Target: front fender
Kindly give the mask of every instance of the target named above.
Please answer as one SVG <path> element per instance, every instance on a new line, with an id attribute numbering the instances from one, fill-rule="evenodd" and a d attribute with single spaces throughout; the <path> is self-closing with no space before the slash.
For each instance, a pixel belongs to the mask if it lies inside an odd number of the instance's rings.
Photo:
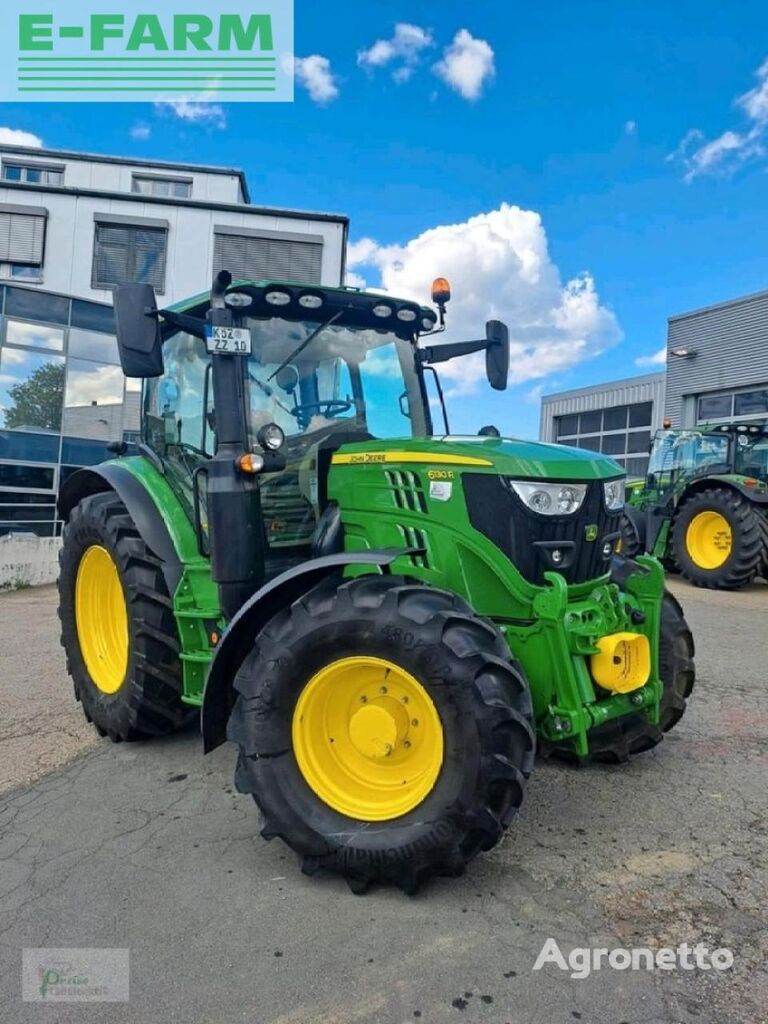
<path id="1" fill-rule="evenodd" d="M 201 713 L 201 727 L 205 753 L 209 753 L 225 741 L 227 724 L 235 701 L 234 678 L 261 630 L 279 610 L 293 603 L 324 579 L 350 565 L 373 565 L 386 573 L 394 560 L 409 552 L 401 549 L 343 552 L 310 560 L 283 573 L 266 584 L 243 605 L 228 625 L 215 651 L 206 680 Z"/>

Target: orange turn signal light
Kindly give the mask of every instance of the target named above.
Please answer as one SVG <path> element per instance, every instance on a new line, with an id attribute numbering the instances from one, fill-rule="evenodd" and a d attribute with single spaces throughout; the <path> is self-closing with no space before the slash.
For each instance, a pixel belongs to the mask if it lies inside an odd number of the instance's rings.
<path id="1" fill-rule="evenodd" d="M 255 474 L 260 472 L 264 466 L 264 458 L 259 453 L 248 453 L 241 455 L 236 461 L 236 465 L 239 471 L 246 474 Z"/>
<path id="2" fill-rule="evenodd" d="M 439 277 L 434 280 L 432 287 L 432 300 L 436 305 L 441 306 L 448 302 L 451 297 L 451 289 L 449 281 L 445 278 Z"/>

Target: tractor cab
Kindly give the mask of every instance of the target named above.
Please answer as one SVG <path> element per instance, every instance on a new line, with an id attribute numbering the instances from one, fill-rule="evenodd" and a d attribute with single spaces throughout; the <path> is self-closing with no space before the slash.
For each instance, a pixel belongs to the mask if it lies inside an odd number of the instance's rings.
<path id="1" fill-rule="evenodd" d="M 242 354 L 243 424 L 243 468 L 258 473 L 260 460 L 267 454 L 272 472 L 262 472 L 259 488 L 264 525 L 266 578 L 315 554 L 317 525 L 327 504 L 327 480 L 332 454 L 344 443 L 391 437 L 425 437 L 432 431 L 429 410 L 411 342 L 417 317 L 421 329 L 435 327 L 434 313 L 414 306 L 362 305 L 356 293 L 336 289 L 295 294 L 285 286 L 245 284 L 238 288 L 234 331 L 248 338 L 248 352 Z M 208 543 L 206 477 L 196 471 L 216 454 L 218 422 L 212 377 L 221 354 L 215 346 L 223 343 L 205 334 L 209 301 L 184 308 L 184 316 L 196 319 L 200 330 L 171 324 L 162 331 L 163 374 L 146 382 L 145 444 L 165 463 L 188 504 L 197 502 L 204 545 Z"/>
<path id="2" fill-rule="evenodd" d="M 757 424 L 725 424 L 720 426 L 681 430 L 664 429 L 657 432 L 652 443 L 646 487 L 661 499 L 674 492 L 677 487 L 699 477 L 717 475 L 734 475 L 754 478 L 756 482 L 768 482 L 768 426 Z"/>

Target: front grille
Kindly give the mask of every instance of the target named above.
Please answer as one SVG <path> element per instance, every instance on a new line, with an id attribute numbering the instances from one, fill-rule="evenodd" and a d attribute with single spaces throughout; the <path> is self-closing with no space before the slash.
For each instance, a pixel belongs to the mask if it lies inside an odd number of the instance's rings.
<path id="1" fill-rule="evenodd" d="M 464 493 L 472 526 L 494 542 L 515 565 L 526 580 L 534 584 L 543 584 L 545 571 L 558 571 L 570 585 L 598 578 L 609 571 L 612 551 L 605 555 L 603 549 L 607 542 L 613 547 L 619 536 L 621 512 L 609 513 L 605 507 L 602 481 L 589 482 L 582 507 L 575 514 L 559 516 L 543 516 L 527 508 L 504 479 L 495 474 L 463 474 Z M 554 551 L 560 551 L 562 561 L 556 564 L 552 557 Z M 594 540 L 588 539 L 595 532 Z"/>

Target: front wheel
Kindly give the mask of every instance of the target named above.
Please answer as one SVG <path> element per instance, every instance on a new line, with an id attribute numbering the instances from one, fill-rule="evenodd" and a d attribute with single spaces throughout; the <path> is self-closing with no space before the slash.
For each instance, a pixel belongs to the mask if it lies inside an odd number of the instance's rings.
<path id="1" fill-rule="evenodd" d="M 525 780 L 532 769 L 535 745 L 530 696 L 525 679 L 498 630 L 454 594 L 391 576 L 372 575 L 344 581 L 328 580 L 270 620 L 235 678 L 237 697 L 227 734 L 240 748 L 235 784 L 240 791 L 252 794 L 264 815 L 263 837 L 279 837 L 300 854 L 305 873 L 324 868 L 342 874 L 355 891 L 364 891 L 371 882 L 392 882 L 411 893 L 431 874 L 459 874 L 476 852 L 495 846 L 521 804 Z"/>

